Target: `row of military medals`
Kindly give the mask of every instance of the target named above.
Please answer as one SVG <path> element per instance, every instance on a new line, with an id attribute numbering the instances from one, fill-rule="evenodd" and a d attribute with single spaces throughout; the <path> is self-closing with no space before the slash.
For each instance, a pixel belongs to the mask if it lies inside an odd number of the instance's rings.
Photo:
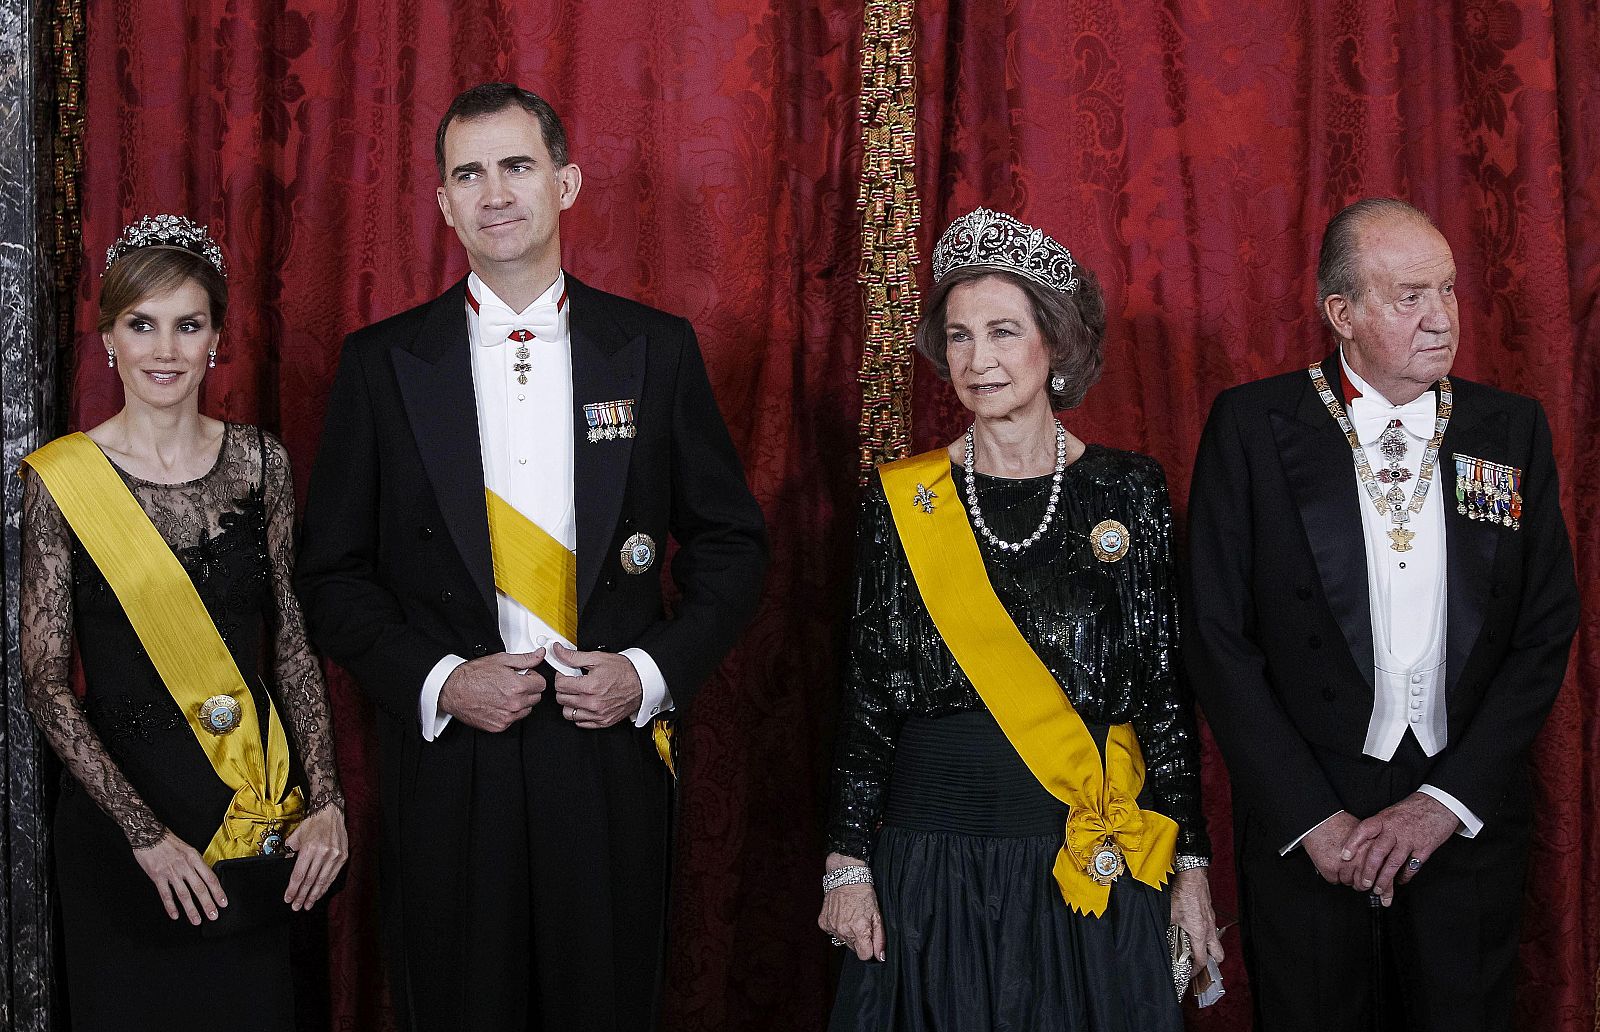
<path id="1" fill-rule="evenodd" d="M 1453 408 L 1453 391 L 1448 377 L 1440 379 L 1434 434 L 1423 455 L 1416 484 L 1408 504 L 1402 485 L 1411 479 L 1410 471 L 1401 466 L 1408 447 L 1405 430 L 1399 420 L 1391 420 L 1378 439 L 1380 453 L 1389 465 L 1375 473 L 1368 462 L 1364 448 L 1340 402 L 1331 389 L 1319 365 L 1312 365 L 1309 371 L 1319 396 L 1344 433 L 1351 447 L 1360 481 L 1379 514 L 1387 516 L 1392 525 L 1387 534 L 1394 552 L 1409 552 L 1415 533 L 1406 527 L 1412 516 L 1420 512 L 1431 486 L 1443 437 Z"/>
<path id="2" fill-rule="evenodd" d="M 1457 512 L 1471 519 L 1497 523 L 1513 529 L 1519 529 L 1523 503 L 1521 492 L 1521 471 L 1516 468 L 1458 454 L 1455 458 Z"/>

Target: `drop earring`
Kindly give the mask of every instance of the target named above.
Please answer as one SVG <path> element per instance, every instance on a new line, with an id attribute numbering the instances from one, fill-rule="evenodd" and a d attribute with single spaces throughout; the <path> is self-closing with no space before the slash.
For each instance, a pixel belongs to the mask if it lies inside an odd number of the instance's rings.
<path id="1" fill-rule="evenodd" d="M 215 368 L 217 352 L 215 348 L 209 350 L 208 355 L 208 368 Z"/>
<path id="2" fill-rule="evenodd" d="M 108 368 L 115 368 L 116 362 L 115 349 L 107 348 L 107 364 Z"/>

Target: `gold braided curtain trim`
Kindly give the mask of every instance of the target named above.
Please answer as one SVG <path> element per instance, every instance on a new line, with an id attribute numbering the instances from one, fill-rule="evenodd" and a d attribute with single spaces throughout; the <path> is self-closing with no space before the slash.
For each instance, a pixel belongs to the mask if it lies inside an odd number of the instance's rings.
<path id="1" fill-rule="evenodd" d="M 860 424 L 860 458 L 862 483 L 877 464 L 909 454 L 911 430 L 912 340 L 921 305 L 915 274 L 920 210 L 915 177 L 916 110 L 914 0 L 867 0 L 863 32 L 860 114 L 863 148 L 858 208 L 861 218 L 861 259 L 857 277 L 863 292 L 865 334 L 859 375 L 863 400 Z"/>
<path id="2" fill-rule="evenodd" d="M 50 193 L 44 215 L 52 269 L 55 308 L 56 384 L 71 383 L 75 338 L 75 305 L 81 262 L 81 176 L 83 167 L 85 0 L 56 0 L 52 13 L 52 97 L 54 109 Z M 59 429 L 65 404 L 55 409 L 54 398 L 46 408 L 55 410 L 56 428 L 45 427 L 47 437 Z"/>

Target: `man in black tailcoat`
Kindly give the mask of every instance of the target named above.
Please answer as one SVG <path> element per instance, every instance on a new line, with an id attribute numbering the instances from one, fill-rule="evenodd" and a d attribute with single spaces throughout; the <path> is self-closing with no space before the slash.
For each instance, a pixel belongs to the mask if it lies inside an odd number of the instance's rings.
<path id="1" fill-rule="evenodd" d="M 713 398 L 693 330 L 686 321 L 586 286 L 561 268 L 560 213 L 575 202 L 582 182 L 557 115 L 543 99 L 506 83 L 465 91 L 443 116 L 436 142 L 441 210 L 467 251 L 472 273 L 437 299 L 351 334 L 341 358 L 307 504 L 298 580 L 315 643 L 350 672 L 377 705 L 381 758 L 381 897 L 394 1007 L 406 1030 L 637 1030 L 653 1028 L 659 998 L 668 865 L 669 776 L 651 731 L 658 714 L 685 711 L 754 612 L 765 561 L 764 526 Z M 668 614 L 660 574 L 669 535 L 679 544 L 671 569 L 680 594 Z"/>
<path id="2" fill-rule="evenodd" d="M 1448 243 L 1421 212 L 1397 200 L 1359 201 L 1336 216 L 1326 231 L 1318 271 L 1319 303 L 1339 349 L 1317 366 L 1227 390 L 1216 400 L 1199 449 L 1190 502 L 1191 614 L 1185 648 L 1195 688 L 1231 773 L 1245 951 L 1261 1031 L 1364 1030 L 1390 1019 L 1411 1030 L 1510 1030 L 1519 921 L 1531 824 L 1529 751 L 1561 685 L 1577 620 L 1578 599 L 1546 419 L 1536 401 L 1448 376 L 1459 343 L 1455 264 Z"/>

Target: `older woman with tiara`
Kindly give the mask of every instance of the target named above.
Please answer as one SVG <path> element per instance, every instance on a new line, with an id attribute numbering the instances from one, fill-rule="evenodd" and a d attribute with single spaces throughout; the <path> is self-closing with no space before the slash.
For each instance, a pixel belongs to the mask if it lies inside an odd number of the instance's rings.
<path id="1" fill-rule="evenodd" d="M 1199 752 L 1191 713 L 1177 682 L 1177 589 L 1171 552 L 1171 515 L 1163 472 L 1149 457 L 1081 442 L 1052 413 L 1078 405 L 1100 374 L 1104 311 L 1097 281 L 1055 239 L 1006 215 L 979 209 L 954 221 L 933 252 L 934 287 L 915 341 L 973 416 L 971 426 L 948 447 L 880 467 L 864 502 L 820 926 L 848 950 L 832 1021 L 833 1030 L 1095 1032 L 1181 1030 L 1168 935 L 1171 924 L 1188 933 L 1198 962 L 1222 958 L 1206 878 L 1209 844 L 1200 807 Z"/>
<path id="2" fill-rule="evenodd" d="M 292 590 L 293 488 L 284 448 L 257 427 L 219 422 L 199 413 L 198 390 L 217 357 L 227 300 L 224 257 L 205 229 L 186 218 L 161 214 L 130 225 L 110 249 L 100 295 L 99 327 L 107 359 L 123 383 L 125 407 L 88 432 L 65 436 L 27 457 L 22 536 L 21 643 L 28 707 L 66 768 L 54 821 L 55 869 L 61 904 L 72 1029 L 292 1029 L 294 1024 L 286 918 L 322 898 L 342 866 L 348 849 L 325 690 Z M 74 693 L 69 672 L 74 648 L 82 664 L 84 694 Z"/>

